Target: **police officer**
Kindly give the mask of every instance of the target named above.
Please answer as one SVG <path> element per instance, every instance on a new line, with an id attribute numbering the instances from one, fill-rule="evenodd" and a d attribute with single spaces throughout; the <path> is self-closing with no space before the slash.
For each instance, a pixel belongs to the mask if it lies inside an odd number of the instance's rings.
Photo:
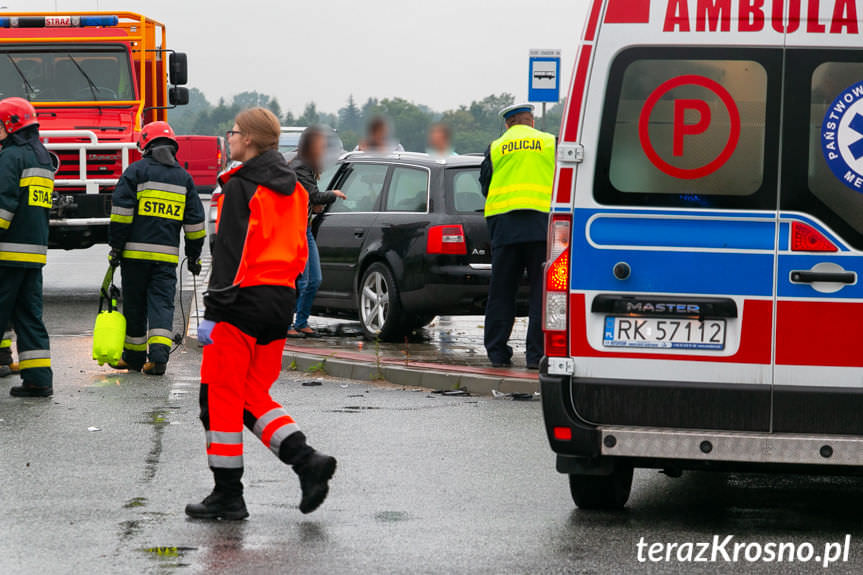
<path id="1" fill-rule="evenodd" d="M 32 105 L 25 99 L 12 97 L 0 101 L 0 192 L 0 327 L 15 326 L 22 384 L 11 388 L 10 394 L 17 397 L 47 397 L 53 394 L 49 339 L 42 318 L 42 267 L 46 264 L 49 227 L 49 213 L 52 203 L 55 163 L 39 139 L 37 115 Z"/>
<path id="2" fill-rule="evenodd" d="M 520 281 L 526 268 L 530 285 L 529 316 L 526 357 L 528 369 L 537 369 L 544 352 L 541 322 L 541 305 L 543 266 L 546 255 L 547 229 L 555 165 L 555 136 L 534 129 L 533 104 L 516 104 L 503 109 L 500 114 L 506 123 L 507 131 L 490 145 L 481 167 L 480 180 L 486 199 L 485 212 L 491 240 L 492 256 L 492 271 L 484 330 L 484 341 L 489 359 L 494 367 L 510 367 L 513 350 L 508 344 L 516 313 L 516 299 Z"/>
<path id="3" fill-rule="evenodd" d="M 145 125 L 137 142 L 144 158 L 127 167 L 113 193 L 109 243 L 111 247 L 109 262 L 114 266 L 121 265 L 123 306 L 127 329 L 122 361 L 112 367 L 144 372 L 149 375 L 161 375 L 165 373 L 173 338 L 174 303 L 181 228 L 185 233 L 185 251 L 190 272 L 197 276 L 201 270 L 200 256 L 206 232 L 203 209 L 192 177 L 176 161 L 178 146 L 173 130 L 167 122 L 159 121 Z"/>

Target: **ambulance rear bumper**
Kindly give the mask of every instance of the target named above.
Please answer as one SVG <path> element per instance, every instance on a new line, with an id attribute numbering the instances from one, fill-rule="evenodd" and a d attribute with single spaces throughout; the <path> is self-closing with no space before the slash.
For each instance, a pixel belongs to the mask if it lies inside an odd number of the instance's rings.
<path id="1" fill-rule="evenodd" d="M 808 435 L 741 432 L 723 432 L 673 429 L 602 426 L 598 428 L 601 435 L 601 456 L 690 461 L 773 464 L 788 464 L 842 466 L 863 466 L 863 438 L 850 436 Z"/>

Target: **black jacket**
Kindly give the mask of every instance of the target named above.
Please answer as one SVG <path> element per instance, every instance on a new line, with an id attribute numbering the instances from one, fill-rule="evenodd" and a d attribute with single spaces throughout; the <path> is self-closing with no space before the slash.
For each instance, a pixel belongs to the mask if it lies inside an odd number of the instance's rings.
<path id="1" fill-rule="evenodd" d="M 109 242 L 112 248 L 123 251 L 123 258 L 172 263 L 176 264 L 179 259 L 180 231 L 185 231 L 185 254 L 192 261 L 199 259 L 206 233 L 203 208 L 191 175 L 178 164 L 172 153 L 175 148 L 168 146 L 159 146 L 149 150 L 142 159 L 130 165 L 123 174 L 113 192 Z"/>
<path id="2" fill-rule="evenodd" d="M 288 166 L 295 172 L 299 182 L 306 190 L 309 195 L 309 218 L 313 217 L 313 208 L 316 206 L 326 206 L 333 203 L 337 198 L 335 194 L 331 191 L 321 191 L 318 187 L 318 177 L 314 169 L 299 157 L 296 157 L 289 162 Z"/>
<path id="3" fill-rule="evenodd" d="M 239 275 L 250 259 L 254 260 L 256 247 L 247 245 L 251 225 L 255 225 L 251 202 L 261 187 L 281 195 L 292 196 L 297 188 L 297 177 L 280 152 L 270 150 L 220 176 L 223 198 L 214 248 L 213 263 L 208 291 L 205 295 L 206 318 L 215 321 L 227 321 L 263 343 L 283 338 L 291 324 L 296 293 L 293 287 L 282 285 L 257 285 L 241 288 Z M 286 214 L 268 213 L 263 216 L 291 221 Z M 305 254 L 286 254 L 290 257 L 302 257 L 304 266 Z M 302 273 L 302 267 L 298 266 L 297 276 Z M 305 227 L 301 231 L 305 242 Z"/>

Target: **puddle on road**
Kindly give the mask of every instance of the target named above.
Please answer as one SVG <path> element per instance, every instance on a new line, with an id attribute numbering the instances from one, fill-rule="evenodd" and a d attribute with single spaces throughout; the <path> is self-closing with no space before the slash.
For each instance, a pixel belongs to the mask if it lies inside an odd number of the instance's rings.
<path id="1" fill-rule="evenodd" d="M 189 553 L 199 550 L 195 547 L 183 546 L 159 546 L 143 548 L 140 550 L 145 553 L 152 559 L 158 562 L 159 567 L 172 569 L 186 567 L 190 567 L 191 563 L 184 560 Z"/>
<path id="2" fill-rule="evenodd" d="M 374 517 L 376 521 L 387 523 L 391 523 L 409 520 L 410 518 L 409 513 L 402 511 L 382 511 L 376 513 Z"/>

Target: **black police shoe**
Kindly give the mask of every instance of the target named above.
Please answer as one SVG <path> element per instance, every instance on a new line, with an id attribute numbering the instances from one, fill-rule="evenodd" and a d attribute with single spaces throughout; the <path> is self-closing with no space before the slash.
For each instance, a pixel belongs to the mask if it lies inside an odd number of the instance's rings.
<path id="1" fill-rule="evenodd" d="M 302 497 L 299 508 L 302 513 L 307 514 L 317 509 L 324 501 L 328 493 L 328 481 L 335 473 L 337 462 L 334 457 L 324 455 L 318 452 L 313 452 L 294 467 L 294 471 L 299 475 L 302 493 Z"/>
<path id="2" fill-rule="evenodd" d="M 227 494 L 220 491 L 215 490 L 201 502 L 188 504 L 185 508 L 185 513 L 190 517 L 197 519 L 210 519 L 241 520 L 247 518 L 249 515 L 242 495 Z"/>
<path id="3" fill-rule="evenodd" d="M 16 397 L 50 397 L 53 393 L 53 388 L 49 386 L 35 386 L 24 384 L 10 388 L 10 395 Z"/>
<path id="4" fill-rule="evenodd" d="M 166 371 L 167 363 L 146 362 L 142 369 L 143 374 L 150 375 L 159 376 L 164 375 Z"/>

